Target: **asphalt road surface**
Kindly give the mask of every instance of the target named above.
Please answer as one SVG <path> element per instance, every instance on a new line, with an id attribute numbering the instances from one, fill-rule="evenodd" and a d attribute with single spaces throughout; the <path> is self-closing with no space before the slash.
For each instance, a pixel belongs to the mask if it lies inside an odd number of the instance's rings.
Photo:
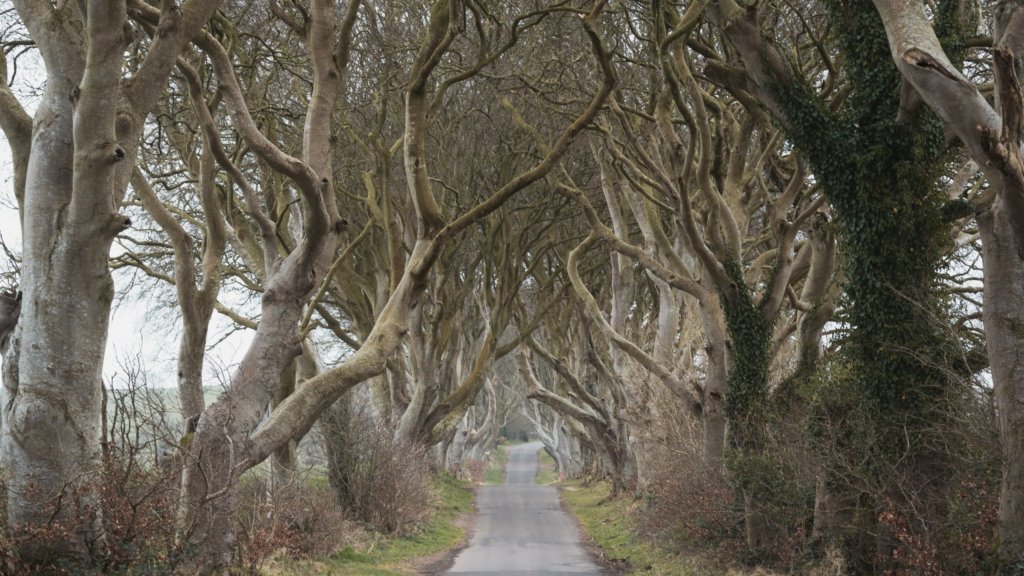
<path id="1" fill-rule="evenodd" d="M 507 481 L 504 485 L 481 486 L 478 493 L 477 504 L 479 510 L 473 536 L 468 547 L 456 557 L 454 564 L 447 574 L 526 575 L 603 574 L 581 545 L 575 522 L 562 510 L 557 489 L 550 486 L 539 486 L 534 483 L 537 471 L 537 453 L 542 447 L 540 441 L 508 447 Z"/>

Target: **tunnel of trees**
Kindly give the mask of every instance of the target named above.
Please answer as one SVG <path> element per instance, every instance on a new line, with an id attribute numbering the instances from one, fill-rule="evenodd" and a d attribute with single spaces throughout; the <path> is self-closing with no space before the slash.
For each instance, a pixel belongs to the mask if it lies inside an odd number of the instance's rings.
<path id="1" fill-rule="evenodd" d="M 402 530 L 401 512 L 381 510 L 371 490 L 414 491 L 425 469 L 471 475 L 505 433 L 539 437 L 563 478 L 606 478 L 615 497 L 637 498 L 651 538 L 689 533 L 751 565 L 797 573 L 831 560 L 852 574 L 1024 574 L 1024 160 L 1022 156 L 1024 3 L 1015 0 L 437 0 L 16 0 L 0 4 L 0 124 L 10 152 L 4 173 L 12 224 L 0 233 L 0 349 L 3 353 L 0 449 L 6 522 L 0 544 L 7 567 L 75 566 L 117 571 L 148 563 L 188 575 L 236 567 L 255 545 L 245 518 L 254 498 L 301 499 L 311 470 L 325 478 L 331 499 L 384 533 Z M 171 364 L 109 356 L 110 313 L 117 307 L 136 310 Z M 237 360 L 224 365 L 215 354 L 225 339 L 245 343 Z"/>

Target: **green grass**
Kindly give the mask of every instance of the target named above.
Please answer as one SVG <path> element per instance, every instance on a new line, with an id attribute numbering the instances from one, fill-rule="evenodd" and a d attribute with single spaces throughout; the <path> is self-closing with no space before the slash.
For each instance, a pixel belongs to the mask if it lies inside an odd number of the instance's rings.
<path id="1" fill-rule="evenodd" d="M 604 551 L 610 559 L 628 561 L 628 573 L 637 573 L 668 576 L 726 575 L 726 571 L 698 558 L 681 557 L 641 539 L 637 533 L 633 514 L 640 503 L 629 496 L 609 499 L 610 485 L 605 482 L 595 482 L 588 484 L 578 481 L 570 481 L 562 484 L 562 496 L 569 509 L 578 517 L 585 530 Z"/>
<path id="2" fill-rule="evenodd" d="M 507 450 L 504 444 L 499 444 L 493 452 L 493 456 L 485 473 L 484 484 L 501 484 L 505 483 L 506 477 L 506 467 L 508 460 Z"/>
<path id="3" fill-rule="evenodd" d="M 538 453 L 539 464 L 537 476 L 535 480 L 536 484 L 544 485 L 553 484 L 557 480 L 555 472 L 556 466 L 554 459 L 548 454 L 546 450 L 542 449 Z"/>
<path id="4" fill-rule="evenodd" d="M 438 505 L 430 521 L 417 533 L 407 537 L 390 539 L 384 537 L 360 550 L 345 548 L 324 559 L 313 561 L 296 561 L 282 560 L 271 573 L 281 576 L 296 576 L 308 574 L 366 576 L 385 576 L 415 573 L 408 565 L 410 561 L 439 553 L 457 546 L 465 538 L 465 531 L 454 523 L 460 515 L 473 512 L 473 495 L 469 483 L 446 475 L 435 477 L 433 484 L 438 496 Z"/>

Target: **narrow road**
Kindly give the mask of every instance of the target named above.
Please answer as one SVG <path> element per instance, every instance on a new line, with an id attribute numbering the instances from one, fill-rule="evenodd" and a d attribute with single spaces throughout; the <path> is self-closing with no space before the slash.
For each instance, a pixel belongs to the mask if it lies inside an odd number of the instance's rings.
<path id="1" fill-rule="evenodd" d="M 448 574 L 467 575 L 471 574 L 538 575 L 586 574 L 597 575 L 603 574 L 581 545 L 575 522 L 562 510 L 557 489 L 550 486 L 539 486 L 534 483 L 537 471 L 537 453 L 542 447 L 540 441 L 508 447 L 507 479 L 505 485 L 480 486 L 477 499 L 478 513 L 475 532 L 468 547 L 459 554 Z"/>

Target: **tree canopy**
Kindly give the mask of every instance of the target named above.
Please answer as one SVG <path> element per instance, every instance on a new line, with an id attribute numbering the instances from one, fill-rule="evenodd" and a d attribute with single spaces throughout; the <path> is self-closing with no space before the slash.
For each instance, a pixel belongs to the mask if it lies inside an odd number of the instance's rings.
<path id="1" fill-rule="evenodd" d="M 338 499 L 357 509 L 358 442 L 378 442 L 356 428 L 379 428 L 400 452 L 429 454 L 435 467 L 466 471 L 515 419 L 529 423 L 565 476 L 592 474 L 610 479 L 615 494 L 644 493 L 656 504 L 671 488 L 691 493 L 712 486 L 730 495 L 748 561 L 796 571 L 828 553 L 840 555 L 850 573 L 910 573 L 926 564 L 961 572 L 1016 573 L 1024 564 L 1024 384 L 1021 118 L 1020 64 L 1024 5 L 1018 2 L 809 0 L 764 2 L 635 0 L 462 0 L 78 1 L 15 0 L 3 13 L 0 125 L 11 151 L 13 201 L 21 224 L 21 251 L 8 250 L 0 299 L 0 348 L 3 352 L 2 462 L 7 478 L 7 531 L 19 562 L 38 567 L 60 557 L 96 567 L 116 556 L 103 489 L 114 467 L 102 366 L 114 298 L 144 299 L 174 321 L 178 423 L 159 462 L 174 506 L 173 570 L 206 574 L 237 564 L 242 479 L 268 461 L 280 487 L 302 467 L 296 448 L 306 437 L 320 437 Z M 218 315 L 250 337 L 238 364 L 220 368 L 221 392 L 212 400 L 211 324 Z M 964 486 L 990 486 L 995 521 L 963 512 Z M 33 58 L 42 63 L 43 91 L 28 95 L 14 79 L 20 63 Z M 950 544 L 967 532 L 987 535 L 969 544 Z"/>

